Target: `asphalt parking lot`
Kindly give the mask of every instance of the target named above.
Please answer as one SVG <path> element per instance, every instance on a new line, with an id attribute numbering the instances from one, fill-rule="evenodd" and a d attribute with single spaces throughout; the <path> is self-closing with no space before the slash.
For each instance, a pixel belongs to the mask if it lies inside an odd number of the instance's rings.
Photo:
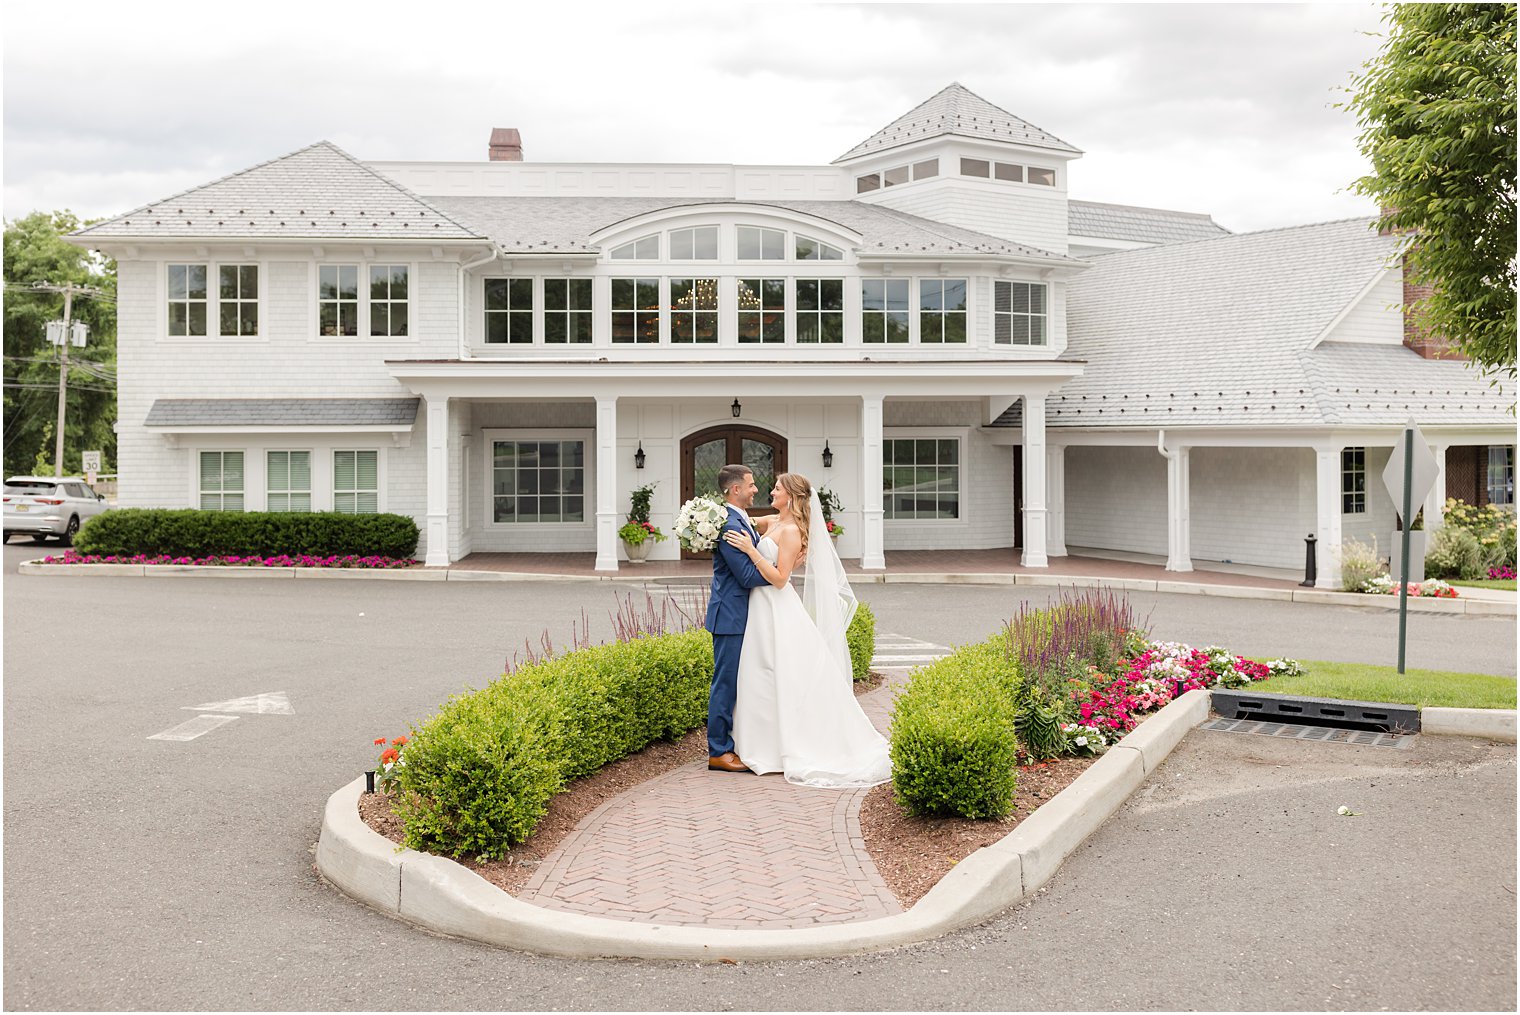
<path id="1" fill-rule="evenodd" d="M 1424 736 L 1411 752 L 1195 732 L 1110 822 L 1076 852 L 1042 895 L 985 925 L 918 946 L 849 960 L 723 965 L 548 959 L 423 934 L 341 897 L 314 874 L 311 855 L 325 797 L 368 763 L 373 737 L 401 732 L 455 691 L 490 680 L 513 649 L 547 628 L 560 642 L 583 614 L 599 637 L 614 593 L 605 586 L 18 576 L 13 568 L 36 551 L 16 544 L 5 549 L 4 984 L 8 1009 L 45 1009 L 1134 1009 L 1515 1008 L 1515 774 L 1513 746 Z M 1384 647 L 1388 613 L 1182 596 L 1133 596 L 1158 637 L 1221 643 L 1244 653 L 1351 659 Z M 865 585 L 882 630 L 947 644 L 986 636 L 1025 589 Z M 1515 675 L 1513 618 L 1423 616 L 1411 618 L 1411 663 Z M 190 742 L 147 739 L 193 716 L 194 705 L 273 691 L 286 694 L 291 713 L 249 714 Z"/>

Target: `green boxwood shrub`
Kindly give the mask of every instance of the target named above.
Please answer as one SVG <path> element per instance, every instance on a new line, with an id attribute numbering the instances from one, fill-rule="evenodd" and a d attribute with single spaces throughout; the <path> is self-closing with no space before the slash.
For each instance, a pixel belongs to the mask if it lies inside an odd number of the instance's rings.
<path id="1" fill-rule="evenodd" d="M 395 808 L 404 821 L 408 847 L 453 856 L 497 857 L 531 834 L 555 794 L 571 779 L 586 775 L 657 740 L 672 739 L 705 723 L 713 660 L 711 636 L 698 630 L 587 648 L 521 668 L 478 691 L 455 697 L 418 729 L 404 750 Z"/>
<path id="2" fill-rule="evenodd" d="M 865 679 L 868 675 L 875 648 L 875 621 L 874 614 L 868 605 L 862 602 L 858 606 L 846 633 L 848 648 L 852 664 L 853 678 L 856 682 Z"/>
<path id="3" fill-rule="evenodd" d="M 85 522 L 73 543 L 78 553 L 103 555 L 168 554 L 176 556 L 254 555 L 371 556 L 410 558 L 416 551 L 420 533 L 414 519 L 396 514 L 354 515 L 341 513 L 231 512 L 130 508 L 105 512 Z"/>
<path id="4" fill-rule="evenodd" d="M 1002 817 L 1012 810 L 1016 785 L 1016 731 L 1019 676 L 1007 650 L 1006 636 L 1001 632 L 985 642 L 966 646 L 914 672 L 906 689 L 897 697 L 891 723 L 891 752 L 895 801 L 912 815 L 957 815 L 970 818 Z"/>

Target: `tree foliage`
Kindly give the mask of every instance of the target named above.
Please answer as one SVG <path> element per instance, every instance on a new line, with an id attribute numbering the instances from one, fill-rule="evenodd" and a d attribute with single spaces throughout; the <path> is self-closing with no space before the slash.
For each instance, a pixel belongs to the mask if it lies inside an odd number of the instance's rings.
<path id="1" fill-rule="evenodd" d="M 1384 19 L 1390 30 L 1382 50 L 1354 79 L 1350 108 L 1359 118 L 1361 147 L 1374 171 L 1353 183 L 1354 190 L 1377 200 L 1383 209 L 1379 227 L 1410 233 L 1407 264 L 1412 282 L 1434 287 L 1434 294 L 1414 308 L 1416 322 L 1429 333 L 1443 336 L 1487 372 L 1516 373 L 1516 4 L 1432 4 L 1392 4 Z"/>
<path id="2" fill-rule="evenodd" d="M 53 427 L 56 421 L 59 350 L 46 341 L 46 322 L 62 319 L 64 299 L 58 293 L 26 291 L 34 282 L 90 284 L 114 297 L 116 290 L 116 262 L 99 258 L 61 238 L 81 226 L 73 213 L 38 211 L 4 225 L 4 424 L 4 465 L 7 475 L 33 472 L 39 460 L 51 464 L 54 456 Z M 115 472 L 116 452 L 115 420 L 116 310 L 113 301 L 74 297 L 73 318 L 89 325 L 88 345 L 71 349 L 64 447 L 65 473 L 80 474 L 82 450 L 102 449 L 104 472 Z"/>

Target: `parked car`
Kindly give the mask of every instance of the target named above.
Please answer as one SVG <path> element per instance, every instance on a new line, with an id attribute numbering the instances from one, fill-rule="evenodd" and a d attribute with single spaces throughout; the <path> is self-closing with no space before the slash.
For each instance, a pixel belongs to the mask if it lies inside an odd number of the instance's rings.
<path id="1" fill-rule="evenodd" d="M 83 522 L 108 509 L 104 496 L 96 493 L 84 480 L 77 477 L 50 477 L 16 476 L 5 480 L 3 498 L 3 539 L 7 544 L 14 535 L 30 535 L 34 542 L 41 543 L 51 536 L 57 538 L 66 546 L 70 545 Z"/>

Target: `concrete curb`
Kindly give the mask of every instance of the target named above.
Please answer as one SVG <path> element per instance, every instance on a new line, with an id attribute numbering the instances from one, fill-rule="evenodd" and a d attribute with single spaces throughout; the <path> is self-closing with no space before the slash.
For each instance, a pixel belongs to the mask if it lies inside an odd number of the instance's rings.
<path id="1" fill-rule="evenodd" d="M 627 922 L 543 909 L 510 896 L 454 861 L 398 847 L 365 825 L 357 813 L 362 777 L 334 792 L 327 801 L 316 857 L 319 871 L 344 893 L 376 909 L 435 932 L 501 946 L 561 956 L 666 959 L 792 959 L 855 955 L 928 940 L 989 918 L 1037 891 L 1081 843 L 1119 808 L 1184 735 L 1208 715 L 1209 693 L 1192 690 L 1151 717 L 1005 838 L 966 857 L 905 914 L 838 925 L 780 930 L 740 930 Z"/>
<path id="2" fill-rule="evenodd" d="M 630 583 L 664 585 L 706 585 L 706 576 L 642 574 L 633 566 L 608 575 L 579 575 L 416 568 L 388 570 L 325 568 L 249 568 L 185 565 L 122 565 L 118 564 L 50 565 L 28 560 L 17 567 L 20 574 L 182 577 L 300 577 L 430 581 L 596 583 Z M 1295 589 L 1279 589 L 1194 582 L 1106 577 L 992 573 L 931 573 L 887 572 L 850 575 L 851 584 L 900 584 L 1059 587 L 1102 587 L 1138 591 L 1397 610 L 1397 596 Z M 1491 600 L 1414 598 L 1408 600 L 1409 611 L 1461 615 L 1517 616 L 1517 603 Z"/>
<path id="3" fill-rule="evenodd" d="M 1517 738 L 1517 710 L 1451 708 L 1429 707 L 1420 711 L 1421 734 L 1454 735 L 1488 739 L 1516 744 Z"/>

